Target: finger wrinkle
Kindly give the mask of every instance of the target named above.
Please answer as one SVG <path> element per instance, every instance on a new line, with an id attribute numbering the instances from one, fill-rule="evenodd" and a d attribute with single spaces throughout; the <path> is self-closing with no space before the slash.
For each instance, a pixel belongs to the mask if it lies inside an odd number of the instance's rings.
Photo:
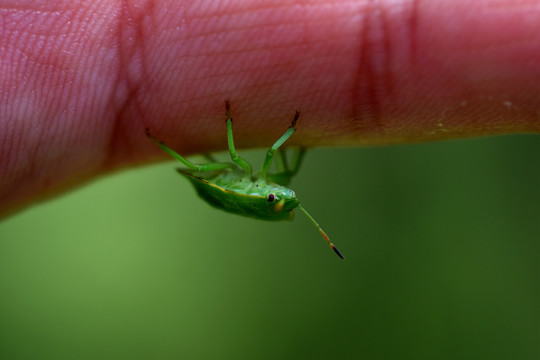
<path id="1" fill-rule="evenodd" d="M 108 27 L 111 13 L 108 2 L 100 1 L 4 1 L 0 6 L 0 69 L 2 76 L 0 80 L 0 116 L 0 133 L 10 135 L 1 142 L 1 167 L 11 179 L 2 178 L 1 188 L 10 188 L 15 200 L 17 193 L 31 194 L 25 187 L 41 183 L 55 186 L 44 180 L 54 178 L 60 183 L 71 177 L 76 177 L 95 168 L 95 159 L 100 157 L 99 132 L 105 122 L 102 103 L 109 95 L 110 74 L 115 62 L 110 60 L 112 45 Z"/>
<path id="2" fill-rule="evenodd" d="M 142 90 L 146 88 L 145 81 L 151 78 L 147 63 L 148 41 L 156 26 L 155 17 L 155 2 L 151 0 L 139 0 L 135 1 L 123 0 L 118 3 L 119 7 L 118 15 L 115 21 L 119 65 L 114 84 L 113 94 L 107 107 L 113 115 L 108 132 L 109 136 L 104 158 L 101 166 L 104 170 L 117 167 L 120 162 L 132 161 L 132 149 L 138 146 L 133 141 L 131 135 L 133 129 L 143 129 L 146 112 Z"/>
<path id="3" fill-rule="evenodd" d="M 358 43 L 358 65 L 352 93 L 352 118 L 359 136 L 363 136 L 367 133 L 382 133 L 388 126 L 386 117 L 387 109 L 392 107 L 400 96 L 399 92 L 404 82 L 411 78 L 414 71 L 416 54 L 417 0 L 387 1 L 374 1 L 367 2 L 365 7 L 360 9 L 360 15 Z"/>

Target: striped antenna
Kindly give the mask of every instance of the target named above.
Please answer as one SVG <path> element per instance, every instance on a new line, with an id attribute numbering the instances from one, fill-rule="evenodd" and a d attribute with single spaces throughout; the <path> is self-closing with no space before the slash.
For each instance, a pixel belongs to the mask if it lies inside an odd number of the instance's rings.
<path id="1" fill-rule="evenodd" d="M 344 257 L 341 253 L 329 239 L 329 238 L 322 228 L 320 226 L 308 212 L 300 205 L 298 207 L 308 218 L 316 227 L 319 231 L 325 240 L 337 255 L 342 259 L 344 259 Z"/>

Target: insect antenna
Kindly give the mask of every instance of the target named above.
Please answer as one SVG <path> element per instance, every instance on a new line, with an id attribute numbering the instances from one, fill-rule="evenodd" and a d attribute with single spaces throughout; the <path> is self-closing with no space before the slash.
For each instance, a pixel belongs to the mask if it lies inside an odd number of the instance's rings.
<path id="1" fill-rule="evenodd" d="M 329 239 L 329 238 L 322 228 L 320 226 L 308 212 L 300 205 L 298 207 L 308 218 L 316 227 L 319 231 L 325 240 L 337 255 L 342 259 L 344 259 L 344 257 L 341 253 Z"/>

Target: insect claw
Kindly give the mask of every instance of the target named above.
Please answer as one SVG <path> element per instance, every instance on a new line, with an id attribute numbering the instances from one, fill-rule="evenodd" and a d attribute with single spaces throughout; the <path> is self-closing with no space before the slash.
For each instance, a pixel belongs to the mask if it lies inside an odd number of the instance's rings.
<path id="1" fill-rule="evenodd" d="M 297 111 L 296 110 L 294 118 L 289 127 L 290 128 L 295 128 L 297 122 L 299 118 L 300 113 Z"/>
<path id="2" fill-rule="evenodd" d="M 165 145 L 163 141 L 156 139 L 150 132 L 149 127 L 145 128 L 145 135 L 151 140 L 155 143 L 159 145 Z"/>
<path id="3" fill-rule="evenodd" d="M 151 140 L 156 143 L 160 144 L 161 143 L 162 145 L 162 142 L 156 139 L 150 132 L 149 127 L 145 128 L 145 135 Z"/>
<path id="4" fill-rule="evenodd" d="M 227 124 L 230 120 L 231 124 L 233 120 L 230 113 L 230 103 L 228 99 L 225 100 L 225 105 L 226 110 L 225 112 L 226 118 L 226 122 Z"/>

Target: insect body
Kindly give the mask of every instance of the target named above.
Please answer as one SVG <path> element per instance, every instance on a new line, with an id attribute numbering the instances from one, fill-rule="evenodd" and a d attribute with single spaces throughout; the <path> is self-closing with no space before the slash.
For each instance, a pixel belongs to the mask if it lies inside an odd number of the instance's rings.
<path id="1" fill-rule="evenodd" d="M 200 197 L 213 206 L 229 212 L 265 220 L 292 220 L 294 216 L 293 209 L 299 208 L 317 228 L 323 237 L 339 257 L 343 259 L 342 255 L 319 225 L 301 205 L 293 190 L 289 189 L 287 186 L 293 176 L 297 173 L 305 153 L 304 148 L 298 151 L 290 169 L 283 152 L 279 149 L 283 144 L 294 132 L 299 113 L 297 112 L 287 131 L 276 141 L 268 151 L 260 174 L 253 176 L 251 165 L 236 153 L 234 144 L 229 102 L 225 100 L 228 145 L 232 162 L 213 162 L 206 164 L 194 164 L 152 136 L 148 128 L 145 131 L 147 136 L 156 143 L 166 152 L 186 166 L 189 169 L 178 169 L 179 173 L 187 178 L 194 186 Z M 277 157 L 280 171 L 274 174 L 268 172 L 275 156 Z"/>

